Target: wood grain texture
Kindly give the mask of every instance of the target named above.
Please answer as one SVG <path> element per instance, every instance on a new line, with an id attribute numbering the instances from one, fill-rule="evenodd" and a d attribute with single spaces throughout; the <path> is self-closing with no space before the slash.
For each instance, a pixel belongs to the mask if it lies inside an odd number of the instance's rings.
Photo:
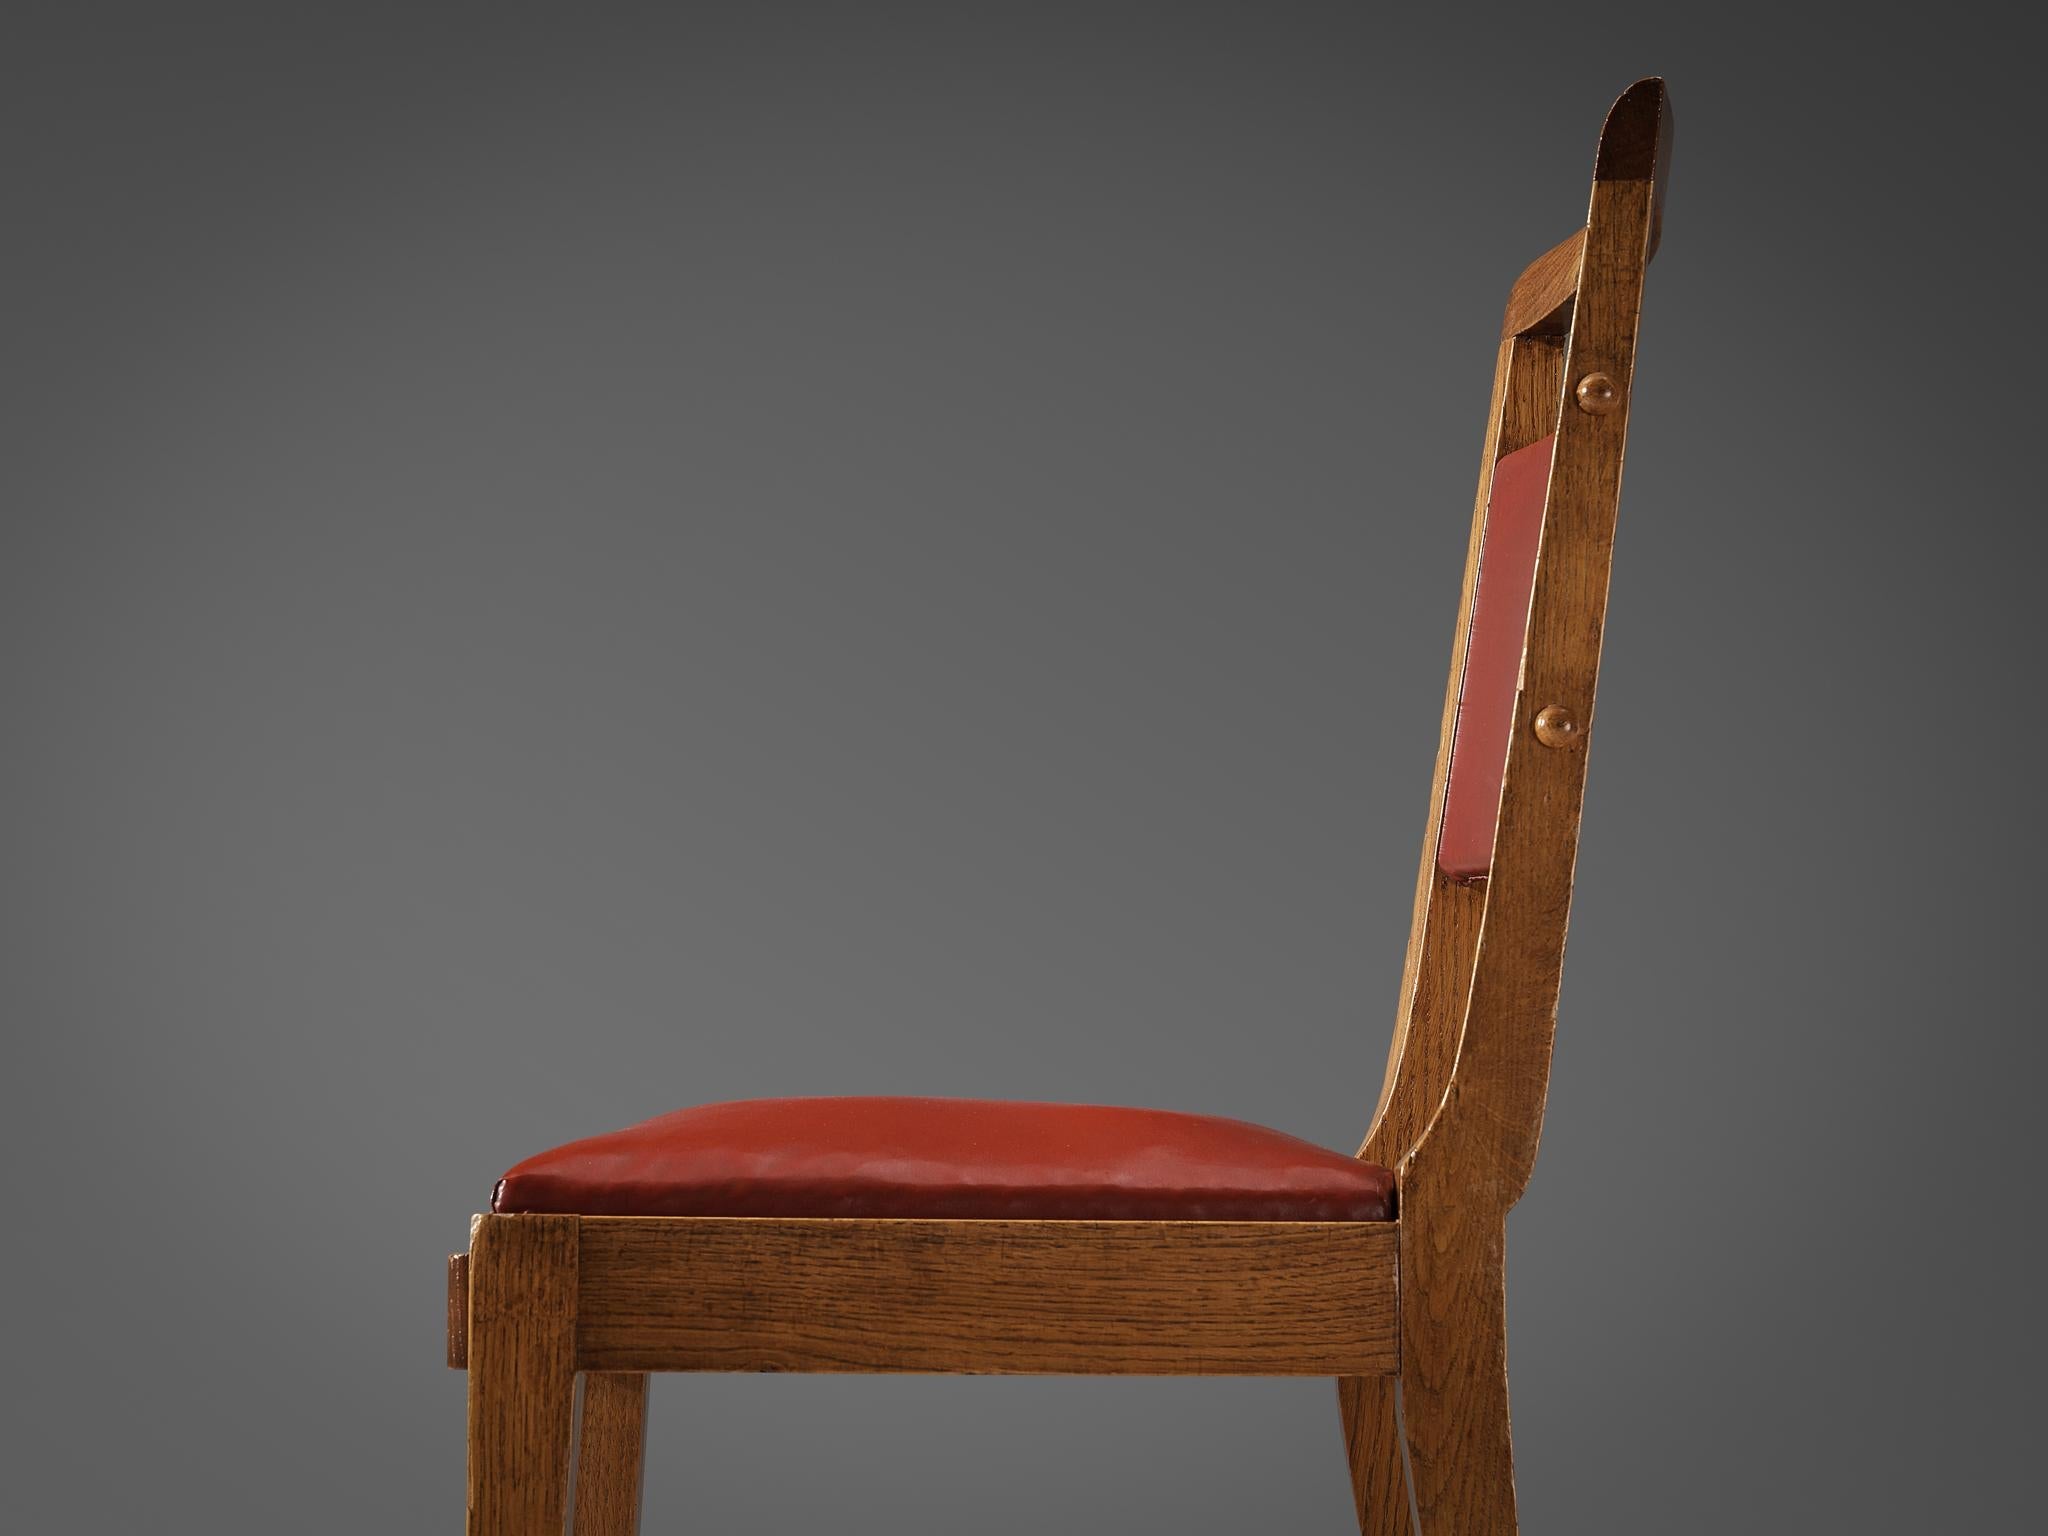
<path id="1" fill-rule="evenodd" d="M 1512 1533 L 1516 1526 L 1504 1311 L 1506 1214 L 1526 1188 L 1536 1156 L 1548 1083 L 1614 539 L 1642 289 L 1659 195 L 1651 181 L 1602 175 L 1595 180 L 1560 384 L 1555 450 L 1486 899 L 1453 1068 L 1441 1104 L 1413 1150 L 1399 1163 L 1404 1311 L 1400 1414 L 1411 1492 L 1423 1535 Z M 1663 121 L 1661 84 L 1646 82 L 1625 94 L 1609 121 L 1637 133 L 1652 93 Z M 1582 724 L 1568 746 L 1549 747 L 1534 732 L 1536 716 L 1550 706 L 1566 709 Z M 1595 372 L 1614 381 L 1614 398 L 1596 412 L 1577 408 L 1571 383 Z M 1654 167 L 1665 163 L 1654 145 L 1632 149 L 1621 163 Z"/>
<path id="2" fill-rule="evenodd" d="M 1596 181 L 1631 181 L 1648 182 L 1652 196 L 1644 263 L 1655 257 L 1661 243 L 1665 200 L 1675 139 L 1675 127 L 1667 88 L 1661 78 L 1651 77 L 1636 82 L 1614 103 L 1603 126 L 1595 174 Z"/>
<path id="3" fill-rule="evenodd" d="M 1561 334 L 1578 284 L 1584 236 L 1582 227 L 1529 265 L 1513 285 L 1503 313 L 1502 336 L 1506 338 L 1524 334 Z"/>
<path id="4" fill-rule="evenodd" d="M 466 1369 L 468 1348 L 468 1254 L 461 1253 L 449 1256 L 447 1263 L 447 1364 L 454 1369 Z"/>
<path id="5" fill-rule="evenodd" d="M 637 1536 L 642 1501 L 649 1378 L 643 1373 L 591 1372 L 580 1378 L 575 1462 L 572 1479 L 573 1536 Z"/>
<path id="6" fill-rule="evenodd" d="M 1454 629 L 1449 684 L 1444 705 L 1410 933 L 1403 964 L 1393 1037 L 1380 1096 L 1360 1155 L 1392 1169 L 1414 1142 L 1402 1141 L 1395 1160 L 1375 1156 L 1374 1148 L 1387 1142 L 1383 1127 L 1413 1124 L 1418 1132 L 1436 1106 L 1421 1075 L 1434 1055 L 1442 1054 L 1445 1082 L 1451 1053 L 1441 1050 L 1429 1022 L 1448 1010 L 1440 992 L 1446 980 L 1457 984 L 1457 950 L 1475 942 L 1484 893 L 1447 880 L 1437 868 L 1437 849 L 1458 701 L 1468 643 L 1484 525 L 1514 353 L 1513 337 L 1500 342 L 1487 420 L 1478 491 L 1468 539 L 1463 581 Z M 1457 938 L 1459 928 L 1469 926 L 1469 938 Z"/>
<path id="7" fill-rule="evenodd" d="M 1643 182 L 1597 182 L 1588 232 L 1586 266 L 1563 374 L 1573 380 L 1597 369 L 1615 378 L 1622 398 L 1605 415 L 1561 408 L 1517 706 L 1517 728 L 1510 740 L 1488 893 L 1451 1083 L 1417 1154 L 1440 1134 L 1467 1171 L 1486 1180 L 1506 1210 L 1526 1185 L 1541 1129 L 1590 740 L 1595 726 L 1595 692 L 1618 502 L 1651 193 Z M 1534 735 L 1534 717 L 1552 704 L 1567 707 L 1582 724 L 1575 747 L 1548 748 Z"/>
<path id="8" fill-rule="evenodd" d="M 475 1224 L 470 1255 L 468 1386 L 468 1536 L 562 1536 L 566 1516 L 575 1378 L 575 1329 L 578 1283 L 578 1218 L 555 1216 L 489 1216 Z"/>
<path id="9" fill-rule="evenodd" d="M 725 1218 L 585 1218 L 576 1360 L 586 1370 L 642 1370 L 1250 1375 L 1373 1374 L 1397 1368 L 1396 1223 L 1067 1222 Z"/>
<path id="10" fill-rule="evenodd" d="M 1397 1376 L 1338 1378 L 1339 1406 L 1351 1476 L 1355 1508 L 1361 1536 L 1412 1536 L 1411 1510 L 1403 1452 Z"/>
<path id="11" fill-rule="evenodd" d="M 1604 618 L 1643 278 L 1660 225 L 1671 122 L 1661 81 L 1647 80 L 1626 91 L 1607 118 L 1586 229 L 1533 263 L 1513 288 L 1506 311 L 1474 529 L 1392 1059 L 1362 1155 L 1395 1168 L 1400 1182 L 1403 1361 L 1398 1380 L 1341 1380 L 1339 1393 L 1361 1530 L 1385 1536 L 1411 1528 L 1408 1500 L 1394 1496 L 1402 1468 L 1422 1536 L 1516 1530 L 1504 1319 L 1505 1218 L 1532 1172 L 1547 1087 Z M 1467 887 L 1435 871 L 1435 849 L 1494 460 L 1555 430 L 1557 437 L 1494 847 L 1485 881 Z M 1544 709 L 1566 710 L 1580 726 L 1562 745 L 1547 745 L 1533 727 Z M 1612 380 L 1595 410 L 1579 409 L 1572 386 L 1593 373 Z"/>
<path id="12" fill-rule="evenodd" d="M 1564 340 L 1557 336 L 1515 334 L 1520 325 L 1545 325 L 1573 300 L 1584 240 L 1583 229 L 1529 266 L 1511 289 L 1497 361 L 1437 762 L 1421 854 L 1421 870 L 1385 1087 L 1359 1156 L 1397 1168 L 1423 1136 L 1451 1084 L 1488 892 L 1486 883 L 1458 881 L 1439 869 L 1437 857 L 1471 614 L 1495 461 L 1556 431 L 1564 378 Z M 1360 1530 L 1371 1536 L 1408 1536 L 1411 1519 L 1399 1398 L 1394 1377 L 1340 1378 L 1339 1401 Z M 1574 287 L 1560 293 L 1556 284 L 1567 273 Z"/>
<path id="13" fill-rule="evenodd" d="M 1437 858 L 1476 584 L 1496 458 L 1549 436 L 1557 427 L 1564 370 L 1563 340 L 1549 337 L 1508 337 L 1500 347 L 1449 676 L 1411 928 L 1397 1008 L 1394 1038 L 1382 1095 L 1359 1155 L 1392 1169 L 1419 1141 L 1448 1088 L 1462 1030 L 1487 892 L 1483 884 L 1460 881 L 1442 873 Z"/>
<path id="14" fill-rule="evenodd" d="M 1442 1180 L 1425 1176 L 1415 1180 L 1416 1199 L 1440 1201 L 1435 1217 L 1404 1238 L 1401 1263 L 1415 1317 L 1404 1322 L 1399 1417 L 1410 1493 L 1423 1536 L 1513 1536 L 1517 1523 L 1507 1385 L 1504 1295 L 1504 1215 L 1482 1203 L 1462 1206 L 1452 1172 Z M 1361 1529 L 1397 1529 L 1402 1526 L 1365 1525 Z"/>

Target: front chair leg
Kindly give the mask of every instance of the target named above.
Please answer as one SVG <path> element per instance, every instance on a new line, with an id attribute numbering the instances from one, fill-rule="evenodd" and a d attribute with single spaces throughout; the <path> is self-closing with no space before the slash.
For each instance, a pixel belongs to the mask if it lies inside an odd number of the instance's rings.
<path id="1" fill-rule="evenodd" d="M 1403 1453 L 1396 1380 L 1392 1377 L 1339 1377 L 1338 1393 L 1358 1521 L 1361 1536 L 1412 1536 L 1412 1517 Z"/>
<path id="2" fill-rule="evenodd" d="M 637 1536 L 642 1492 L 647 1410 L 648 1376 L 643 1373 L 590 1372 L 583 1377 L 573 1485 L 573 1536 Z"/>
<path id="3" fill-rule="evenodd" d="M 486 1216 L 475 1226 L 469 1258 L 468 1367 L 468 1536 L 562 1536 L 567 1509 L 575 1383 L 575 1344 L 579 1226 L 574 1216 Z"/>

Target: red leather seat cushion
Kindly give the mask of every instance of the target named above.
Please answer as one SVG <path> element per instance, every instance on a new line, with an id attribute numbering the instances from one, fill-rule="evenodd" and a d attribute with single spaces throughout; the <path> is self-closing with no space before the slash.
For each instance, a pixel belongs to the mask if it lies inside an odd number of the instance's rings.
<path id="1" fill-rule="evenodd" d="M 1393 1178 L 1387 1170 L 1277 1131 L 1237 1120 L 1146 1109 L 953 1099 L 872 1097 L 755 1100 L 712 1104 L 675 1112 L 620 1131 L 574 1142 L 521 1162 L 498 1183 L 492 1209 L 502 1213 L 663 1216 L 1381 1221 L 1392 1215 Z"/>

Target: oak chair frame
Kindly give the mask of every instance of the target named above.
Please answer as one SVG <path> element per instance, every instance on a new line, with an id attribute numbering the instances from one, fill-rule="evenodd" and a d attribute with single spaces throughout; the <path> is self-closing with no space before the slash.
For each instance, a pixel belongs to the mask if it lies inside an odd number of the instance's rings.
<path id="1" fill-rule="evenodd" d="M 488 1215 L 474 1218 L 468 1251 L 449 1260 L 449 1364 L 468 1370 L 468 1536 L 563 1536 L 634 1536 L 639 1507 L 650 1371 L 938 1372 L 1330 1376 L 1336 1378 L 1360 1527 L 1369 1536 L 1491 1536 L 1516 1530 L 1504 1319 L 1505 1218 L 1530 1179 L 1545 1103 L 1600 652 L 1645 268 L 1657 245 L 1672 128 L 1663 82 L 1648 78 L 1621 95 L 1603 126 L 1586 225 L 1530 264 L 1512 286 L 1503 321 L 1420 874 L 1386 1081 L 1360 1155 L 1395 1170 L 1398 1219 L 1384 1222 L 1102 1221 Z M 1446 874 L 1437 857 L 1495 463 L 1504 455 L 1555 435 L 1489 870 L 1479 877 Z"/>

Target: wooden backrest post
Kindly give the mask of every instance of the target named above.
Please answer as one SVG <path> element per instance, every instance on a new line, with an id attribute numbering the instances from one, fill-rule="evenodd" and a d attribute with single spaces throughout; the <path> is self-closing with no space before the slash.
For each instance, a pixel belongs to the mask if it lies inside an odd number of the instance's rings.
<path id="1" fill-rule="evenodd" d="M 1639 81 L 1616 102 L 1603 129 L 1587 225 L 1530 265 L 1511 289 L 1503 324 L 1415 908 L 1386 1080 L 1361 1155 L 1403 1169 L 1426 1141 L 1459 1148 L 1459 1163 L 1499 1192 L 1502 1211 L 1520 1195 L 1533 1164 L 1547 1083 L 1603 626 L 1644 271 L 1656 244 L 1671 136 L 1669 107 L 1661 80 Z M 1447 870 L 1439 858 L 1497 463 L 1505 456 L 1554 436 L 1523 633 L 1519 679 L 1497 707 L 1513 710 L 1492 825 L 1492 856 L 1477 869 Z M 1552 709 L 1539 736 L 1536 716 Z"/>

